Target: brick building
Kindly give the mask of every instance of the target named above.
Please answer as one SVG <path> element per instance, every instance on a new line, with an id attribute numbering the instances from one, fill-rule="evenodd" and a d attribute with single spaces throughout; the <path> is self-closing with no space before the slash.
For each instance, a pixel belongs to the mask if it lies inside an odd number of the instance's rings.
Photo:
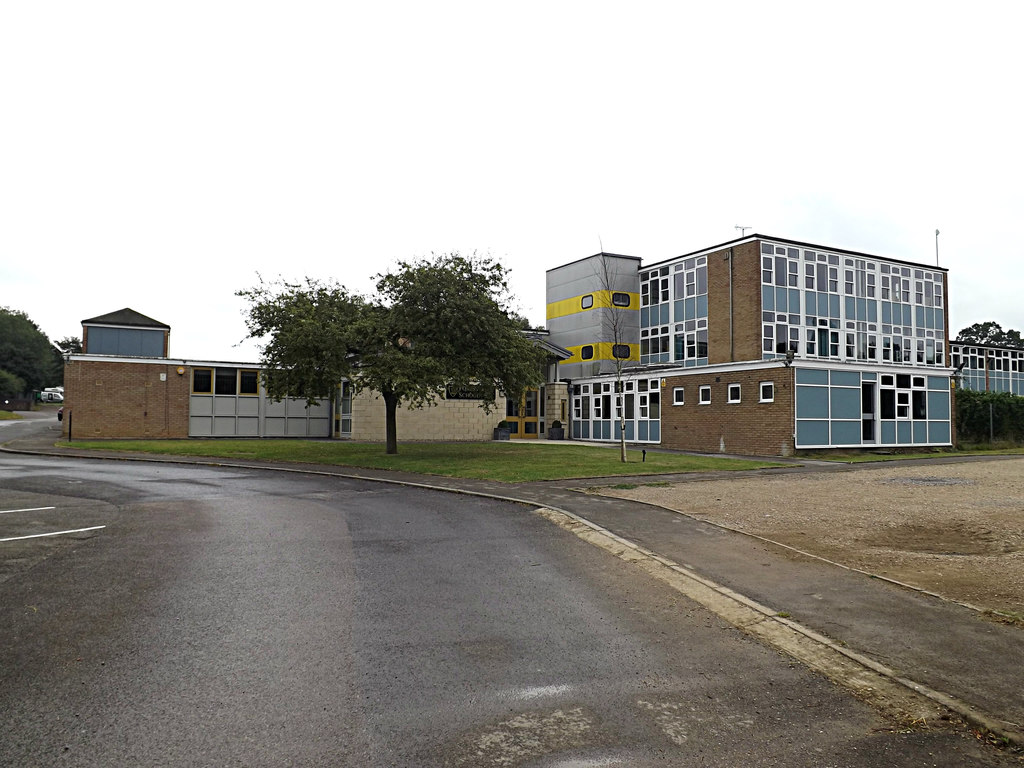
<path id="1" fill-rule="evenodd" d="M 385 411 L 382 399 L 371 391 L 355 393 L 349 381 L 340 382 L 335 392 L 314 406 L 290 397 L 276 403 L 262 387 L 259 364 L 168 358 L 170 327 L 128 308 L 83 321 L 83 353 L 69 355 L 65 367 L 65 417 L 61 425 L 65 436 L 79 438 L 292 437 L 334 437 L 371 442 L 384 440 Z M 526 392 L 518 403 L 496 397 L 496 408 L 487 414 L 482 408 L 478 391 L 447 391 L 430 407 L 421 409 L 401 408 L 396 416 L 399 433 L 405 441 L 428 440 L 465 441 L 490 439 L 499 420 L 508 420 L 515 438 L 544 437 L 549 413 L 564 420 L 568 401 L 568 385 L 553 380 L 548 385 Z M 545 332 L 531 332 L 535 343 L 547 350 L 551 375 L 570 353 L 549 343 Z"/>
<path id="2" fill-rule="evenodd" d="M 953 439 L 948 338 L 947 270 L 878 256 L 755 234 L 648 266 L 618 254 L 599 254 L 548 271 L 548 321 L 552 341 L 574 351 L 565 368 L 571 374 L 571 436 L 578 439 L 618 441 L 622 414 L 628 441 L 696 451 L 788 455 L 799 449 L 949 446 Z M 628 263 L 637 264 L 631 283 L 623 278 Z M 613 325 L 621 331 L 614 339 L 608 336 Z M 621 312 L 620 323 L 608 318 Z"/>

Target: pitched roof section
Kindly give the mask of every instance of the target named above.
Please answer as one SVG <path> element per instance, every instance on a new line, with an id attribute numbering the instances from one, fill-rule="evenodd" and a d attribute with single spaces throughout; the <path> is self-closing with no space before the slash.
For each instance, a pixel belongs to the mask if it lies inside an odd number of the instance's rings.
<path id="1" fill-rule="evenodd" d="M 82 325 L 132 326 L 165 329 L 169 330 L 170 326 L 146 316 L 130 308 L 125 308 L 120 310 L 82 321 Z"/>

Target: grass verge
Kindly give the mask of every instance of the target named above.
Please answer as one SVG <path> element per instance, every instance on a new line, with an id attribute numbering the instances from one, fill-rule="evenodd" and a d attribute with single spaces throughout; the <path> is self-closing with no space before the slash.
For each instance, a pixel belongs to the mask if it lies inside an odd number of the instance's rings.
<path id="1" fill-rule="evenodd" d="M 760 469 L 782 465 L 766 461 L 752 461 L 654 452 L 648 451 L 645 462 L 639 450 L 627 452 L 628 462 L 621 464 L 617 450 L 581 445 L 535 445 L 498 442 L 466 443 L 400 443 L 398 455 L 386 455 L 383 445 L 334 441 L 225 439 L 218 440 L 102 441 L 74 441 L 73 448 L 167 455 L 307 463 L 414 472 L 421 474 L 515 482 L 595 477 Z"/>
<path id="2" fill-rule="evenodd" d="M 1024 448 L 1020 447 L 1004 448 L 983 446 L 952 450 L 939 450 L 927 452 L 908 453 L 858 452 L 832 451 L 803 455 L 802 458 L 841 463 L 864 463 L 949 457 L 954 458 L 962 456 L 995 455 L 1024 455 Z"/>
<path id="3" fill-rule="evenodd" d="M 0 421 L 9 420 L 18 420 L 22 418 L 19 414 L 9 411 L 4 410 L 0 410 Z"/>

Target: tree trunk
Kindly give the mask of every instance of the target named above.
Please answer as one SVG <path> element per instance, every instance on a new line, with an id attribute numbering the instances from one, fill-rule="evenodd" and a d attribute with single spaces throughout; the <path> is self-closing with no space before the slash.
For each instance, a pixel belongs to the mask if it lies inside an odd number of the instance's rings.
<path id="1" fill-rule="evenodd" d="M 620 460 L 623 464 L 627 462 L 626 442 L 625 433 L 625 420 L 624 415 L 620 419 Z"/>
<path id="2" fill-rule="evenodd" d="M 386 413 L 386 454 L 392 455 L 398 453 L 397 446 L 397 434 L 396 417 L 398 402 L 398 397 L 392 392 L 385 391 L 381 393 L 385 403 Z"/>

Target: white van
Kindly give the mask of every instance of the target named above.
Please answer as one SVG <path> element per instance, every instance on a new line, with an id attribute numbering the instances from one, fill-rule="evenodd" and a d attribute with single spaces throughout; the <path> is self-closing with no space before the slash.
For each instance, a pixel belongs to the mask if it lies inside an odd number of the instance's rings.
<path id="1" fill-rule="evenodd" d="M 38 393 L 38 400 L 41 402 L 46 402 L 55 403 L 64 401 L 64 395 L 58 392 L 45 391 Z"/>

